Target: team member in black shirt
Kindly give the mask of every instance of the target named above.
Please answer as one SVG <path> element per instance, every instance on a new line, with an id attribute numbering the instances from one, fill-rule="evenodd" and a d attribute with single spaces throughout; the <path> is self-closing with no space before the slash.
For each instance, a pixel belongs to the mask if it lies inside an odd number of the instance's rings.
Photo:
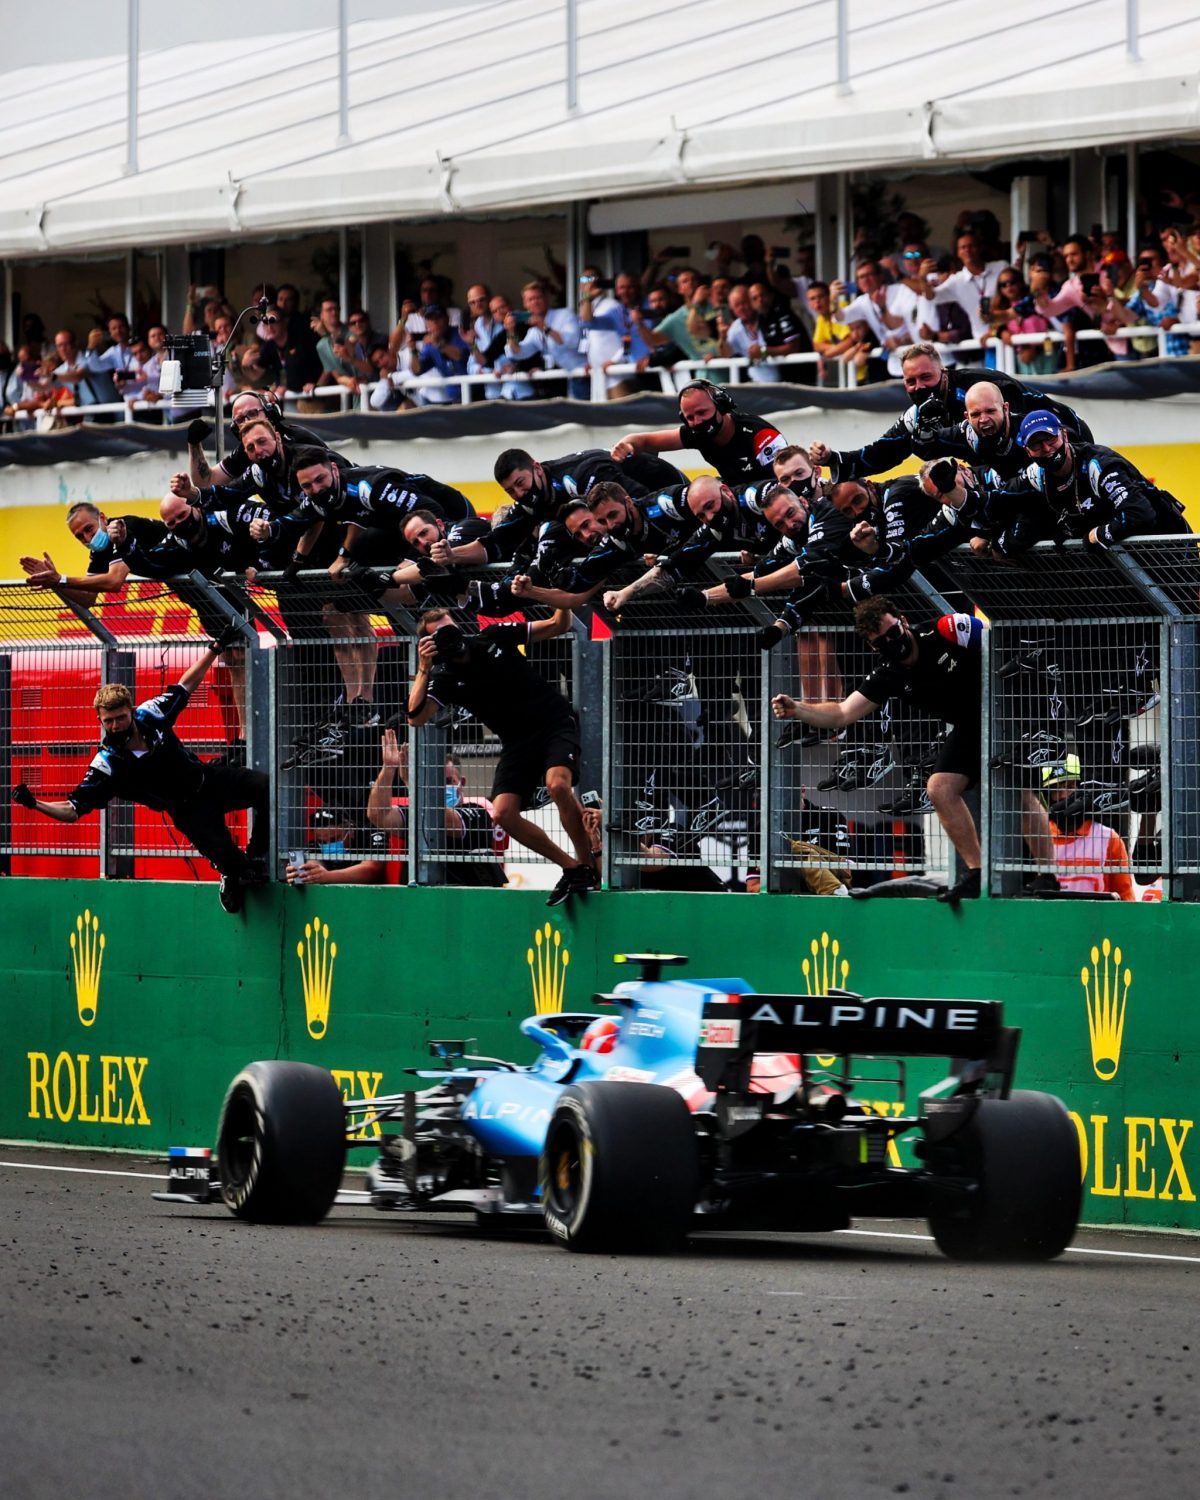
<path id="1" fill-rule="evenodd" d="M 33 588 L 57 588 L 78 595 L 81 603 L 93 603 L 97 592 L 115 592 L 123 587 L 130 575 L 160 576 L 146 573 L 139 564 L 167 539 L 167 530 L 161 521 L 134 515 L 109 518 L 91 502 L 78 502 L 68 509 L 66 520 L 72 534 L 89 552 L 87 574 L 74 576 L 61 574 L 48 553 L 44 552 L 41 558 L 21 557 L 20 562 Z"/>
<path id="2" fill-rule="evenodd" d="M 266 880 L 265 853 L 269 846 L 269 783 L 266 774 L 221 762 L 204 762 L 178 739 L 173 726 L 219 654 L 222 644 L 215 641 L 174 686 L 135 708 L 127 687 L 107 684 L 96 693 L 95 706 L 105 739 L 82 781 L 65 799 L 50 801 L 37 798 L 23 782 L 12 791 L 13 802 L 67 825 L 121 797 L 167 814 L 173 823 L 221 873 L 220 901 L 226 911 L 234 913 L 243 907 L 243 887 Z M 248 808 L 254 812 L 253 828 L 245 853 L 237 847 L 224 820 L 226 812 Z"/>
<path id="3" fill-rule="evenodd" d="M 1051 398 L 1042 390 L 994 370 L 962 368 L 946 369 L 934 344 L 920 343 L 911 346 L 901 354 L 904 386 L 912 405 L 881 437 L 855 451 L 835 451 L 818 442 L 812 445 L 808 453 L 815 467 L 828 466 L 835 481 L 887 472 L 913 455 L 923 459 L 939 457 L 947 451 L 942 443 L 942 429 L 958 424 L 967 416 L 966 395 L 973 386 L 985 381 L 998 390 L 1017 422 L 1028 412 L 1040 409 L 1052 410 L 1067 430 L 1082 441 L 1091 442 L 1091 430 L 1072 408 Z"/>
<path id="4" fill-rule="evenodd" d="M 873 713 L 894 696 L 952 726 L 927 781 L 927 791 L 945 831 L 966 868 L 966 874 L 938 897 L 952 904 L 980 894 L 982 856 L 978 833 L 964 793 L 979 780 L 981 753 L 981 685 L 982 625 L 976 617 L 965 614 L 945 614 L 929 629 L 915 631 L 887 598 L 880 596 L 857 605 L 854 615 L 856 631 L 881 659 L 881 665 L 841 702 L 803 703 L 781 693 L 771 701 L 777 719 L 796 719 L 818 728 L 841 729 Z M 1037 799 L 1031 793 L 1026 797 L 1024 835 L 1036 860 L 1053 869 L 1053 847 L 1043 808 L 1038 820 Z M 1037 877 L 1048 888 L 1055 884 L 1053 876 Z"/>
<path id="5" fill-rule="evenodd" d="M 1016 480 L 992 489 L 989 503 L 998 514 L 1011 505 L 1016 515 L 996 541 L 997 550 L 1006 556 L 1025 551 L 1038 540 L 1077 538 L 1103 550 L 1135 535 L 1188 534 L 1182 503 L 1144 477 L 1129 461 L 1108 447 L 1072 439 L 1054 411 L 1031 412 L 1023 419 L 1016 439 L 1032 460 Z"/>
<path id="6" fill-rule="evenodd" d="M 636 455 L 653 455 L 680 449 L 695 449 L 728 486 L 744 485 L 771 473 L 774 458 L 787 446 L 786 440 L 770 422 L 738 410 L 726 388 L 699 379 L 684 387 L 679 396 L 680 427 L 659 431 L 629 434 L 617 441 L 610 453 L 620 463 Z"/>
<path id="7" fill-rule="evenodd" d="M 187 431 L 190 473 L 193 480 L 201 488 L 228 483 L 242 477 L 250 467 L 252 460 L 246 453 L 242 440 L 242 432 L 253 423 L 265 418 L 279 434 L 286 450 L 304 446 L 327 447 L 321 434 L 284 416 L 271 393 L 241 392 L 234 397 L 231 406 L 231 422 L 238 441 L 216 466 L 210 466 L 203 450 L 203 444 L 212 433 L 212 426 L 203 418 L 197 417 L 190 422 Z"/>
<path id="8" fill-rule="evenodd" d="M 514 839 L 561 867 L 563 873 L 546 903 L 553 906 L 598 887 L 598 876 L 574 787 L 579 774 L 580 738 L 578 722 L 569 703 L 528 662 L 520 649 L 533 642 L 559 636 L 570 629 L 573 617 L 568 610 L 558 610 L 552 618 L 536 622 L 495 624 L 471 638 L 465 637 L 446 608 L 434 608 L 422 615 L 418 648 L 419 662 L 407 704 L 407 722 L 414 729 L 427 722 L 442 705 L 463 705 L 501 739 L 501 752 L 491 793 L 495 821 Z M 522 816 L 522 807 L 544 783 L 578 858 L 574 861 L 536 824 Z"/>

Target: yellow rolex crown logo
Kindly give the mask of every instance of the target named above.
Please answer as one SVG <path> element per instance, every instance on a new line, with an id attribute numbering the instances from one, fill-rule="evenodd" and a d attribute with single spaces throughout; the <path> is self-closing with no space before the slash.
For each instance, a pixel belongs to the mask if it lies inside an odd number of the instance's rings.
<path id="1" fill-rule="evenodd" d="M 1086 1002 L 1092 1062 L 1095 1073 L 1103 1081 L 1112 1081 L 1119 1068 L 1127 999 L 1132 977 L 1131 970 L 1127 967 L 1122 971 L 1122 952 L 1106 936 L 1099 948 L 1093 945 L 1090 952 L 1091 967 L 1084 965 L 1080 972 Z"/>
<path id="2" fill-rule="evenodd" d="M 843 988 L 850 969 L 849 962 L 840 956 L 840 942 L 836 939 L 831 940 L 828 932 L 822 932 L 819 942 L 815 937 L 810 943 L 811 960 L 805 957 L 800 967 L 805 980 L 806 992 L 810 997 L 824 996 L 832 989 Z"/>
<path id="3" fill-rule="evenodd" d="M 814 937 L 810 943 L 811 958 L 805 958 L 801 965 L 807 994 L 813 998 L 827 995 L 830 989 L 844 988 L 850 967 L 849 962 L 840 956 L 840 942 L 836 939 L 831 940 L 829 934 L 823 930 L 819 941 Z M 836 1055 L 817 1055 L 817 1061 L 822 1067 L 830 1068 L 836 1060 Z"/>
<path id="4" fill-rule="evenodd" d="M 325 1036 L 328 1026 L 334 965 L 337 955 L 337 943 L 329 940 L 329 926 L 318 919 L 305 923 L 304 940 L 297 943 L 297 952 L 301 972 L 308 1033 L 315 1039 L 320 1040 Z"/>
<path id="5" fill-rule="evenodd" d="M 552 1014 L 562 1011 L 569 956 L 569 950 L 562 946 L 562 934 L 547 921 L 543 927 L 535 931 L 534 946 L 527 950 L 527 962 L 530 972 L 535 1014 Z"/>
<path id="6" fill-rule="evenodd" d="M 101 932 L 99 917 L 87 910 L 76 918 L 76 931 L 70 934 L 69 942 L 72 953 L 75 992 L 79 1019 L 84 1026 L 91 1026 L 96 1019 L 103 958 L 106 945 L 105 935 Z"/>

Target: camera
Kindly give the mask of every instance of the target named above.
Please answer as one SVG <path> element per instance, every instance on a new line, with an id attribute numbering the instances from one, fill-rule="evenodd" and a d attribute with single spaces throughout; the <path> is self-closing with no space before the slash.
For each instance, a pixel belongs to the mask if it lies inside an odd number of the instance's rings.
<path id="1" fill-rule="evenodd" d="M 1018 317 L 1024 318 L 1035 315 L 1037 309 L 1035 300 L 1032 295 L 1027 295 L 1017 300 L 1013 305 L 1012 310 Z"/>
<path id="2" fill-rule="evenodd" d="M 453 661 L 462 655 L 466 642 L 462 631 L 458 625 L 451 623 L 439 626 L 433 633 L 436 659 L 441 662 Z"/>
<path id="3" fill-rule="evenodd" d="M 168 335 L 161 367 L 159 388 L 162 395 L 170 395 L 172 407 L 207 407 L 214 404 L 214 365 L 211 341 L 206 333 Z"/>
<path id="4" fill-rule="evenodd" d="M 1085 295 L 1091 295 L 1096 291 L 1099 283 L 1099 277 L 1098 273 L 1081 273 L 1080 278 L 1081 288 Z"/>

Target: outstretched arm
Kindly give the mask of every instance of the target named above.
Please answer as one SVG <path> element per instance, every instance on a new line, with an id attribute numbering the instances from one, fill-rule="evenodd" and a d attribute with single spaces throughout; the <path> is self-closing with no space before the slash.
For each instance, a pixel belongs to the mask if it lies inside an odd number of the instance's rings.
<path id="1" fill-rule="evenodd" d="M 858 691 L 854 691 L 840 702 L 827 701 L 818 703 L 806 704 L 785 694 L 776 695 L 772 700 L 772 712 L 777 719 L 796 719 L 818 728 L 842 728 L 863 718 L 878 709 L 879 705 Z"/>

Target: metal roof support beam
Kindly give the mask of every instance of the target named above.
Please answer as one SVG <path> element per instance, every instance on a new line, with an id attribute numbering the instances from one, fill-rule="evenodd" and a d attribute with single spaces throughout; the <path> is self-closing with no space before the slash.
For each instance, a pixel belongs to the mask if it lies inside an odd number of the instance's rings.
<path id="1" fill-rule="evenodd" d="M 338 117 L 339 125 L 336 146 L 341 147 L 350 144 L 348 80 L 348 0 L 338 0 Z"/>
<path id="2" fill-rule="evenodd" d="M 851 93 L 849 53 L 849 33 L 848 0 L 836 0 L 836 49 L 837 71 L 837 92 L 841 95 L 847 95 Z M 1130 4 L 1136 0 L 1129 0 Z"/>
<path id="3" fill-rule="evenodd" d="M 577 0 L 565 0 L 566 12 L 566 105 L 568 113 L 573 114 L 578 110 L 578 27 Z"/>
<path id="4" fill-rule="evenodd" d="M 1128 60 L 1132 63 L 1140 63 L 1140 40 L 1139 7 L 1138 0 L 1126 0 L 1126 48 Z"/>
<path id="5" fill-rule="evenodd" d="M 126 159 L 122 168 L 123 175 L 134 175 L 139 171 L 138 156 L 138 88 L 140 33 L 140 0 L 127 0 L 127 144 Z"/>

